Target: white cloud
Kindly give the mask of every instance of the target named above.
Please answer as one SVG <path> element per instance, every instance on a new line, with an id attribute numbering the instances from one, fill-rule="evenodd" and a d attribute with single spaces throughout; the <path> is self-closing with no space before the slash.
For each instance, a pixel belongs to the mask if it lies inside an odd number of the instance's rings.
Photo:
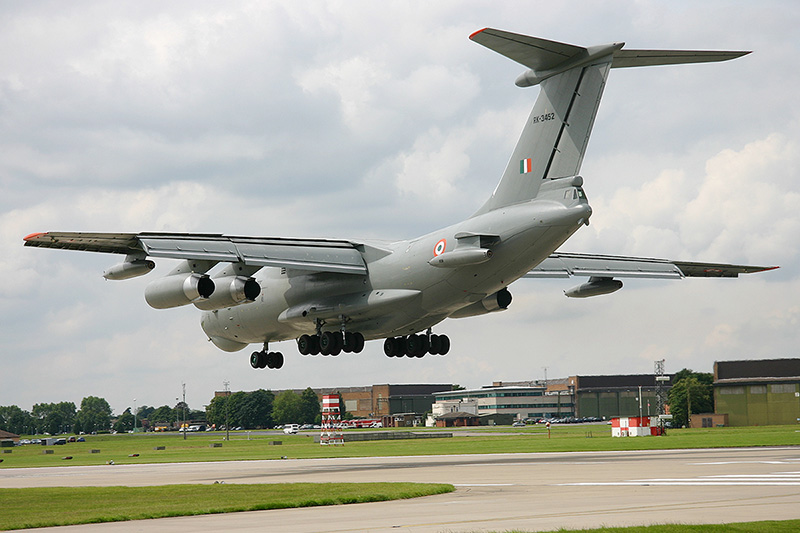
<path id="1" fill-rule="evenodd" d="M 2 371 L 17 378 L 0 392 L 0 405 L 81 399 L 86 394 L 104 395 L 121 412 L 135 397 L 147 404 L 174 403 L 182 379 L 187 381 L 191 407 L 201 407 L 227 377 L 237 389 L 450 381 L 474 388 L 496 379 L 525 379 L 573 374 L 651 371 L 653 359 L 667 358 L 667 369 L 709 370 L 715 359 L 796 356 L 800 315 L 797 307 L 799 211 L 797 71 L 785 67 L 798 40 L 793 23 L 799 9 L 770 3 L 729 9 L 717 0 L 697 6 L 518 4 L 444 1 L 409 8 L 404 2 L 191 4 L 142 7 L 139 3 L 76 3 L 54 12 L 49 4 L 21 3 L 0 7 L 0 46 L 15 53 L 0 56 L 0 247 L 0 334 Z M 582 44 L 627 40 L 631 47 L 754 48 L 755 53 L 734 62 L 699 66 L 616 70 L 611 73 L 583 169 L 594 218 L 564 247 L 569 250 L 783 266 L 778 271 L 731 280 L 631 281 L 615 295 L 580 301 L 565 299 L 561 291 L 580 281 L 516 282 L 508 312 L 440 324 L 454 342 L 450 356 L 411 361 L 387 359 L 375 341 L 360 356 L 300 358 L 291 343 L 278 344 L 288 362 L 277 374 L 250 370 L 246 353 L 224 354 L 205 341 L 194 308 L 159 312 L 149 309 L 141 296 L 148 279 L 106 284 L 99 273 L 119 258 L 84 253 L 25 249 L 20 238 L 34 231 L 188 231 L 263 235 L 402 238 L 433 231 L 475 211 L 495 187 L 537 92 L 512 86 L 522 67 L 466 39 L 484 25 Z M 155 277 L 171 266 L 160 261 Z"/>

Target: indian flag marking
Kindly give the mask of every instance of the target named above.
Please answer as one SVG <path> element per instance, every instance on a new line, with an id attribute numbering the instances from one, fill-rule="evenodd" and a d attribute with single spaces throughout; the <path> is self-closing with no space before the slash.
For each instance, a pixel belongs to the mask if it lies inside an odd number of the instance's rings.
<path id="1" fill-rule="evenodd" d="M 532 160 L 531 158 L 527 158 L 520 161 L 520 174 L 523 174 L 528 173 L 532 171 Z"/>

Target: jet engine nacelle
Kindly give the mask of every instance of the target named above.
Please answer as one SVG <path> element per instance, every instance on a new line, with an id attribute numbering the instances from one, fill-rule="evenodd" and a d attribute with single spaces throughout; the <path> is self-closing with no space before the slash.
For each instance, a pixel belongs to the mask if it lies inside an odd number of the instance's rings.
<path id="1" fill-rule="evenodd" d="M 255 301 L 257 297 L 261 294 L 261 288 L 258 282 L 254 278 L 239 276 L 213 278 L 215 289 L 212 295 L 205 299 L 195 301 L 193 305 L 202 310 L 212 310 L 235 306 L 243 303 Z"/>
<path id="2" fill-rule="evenodd" d="M 563 292 L 567 297 L 576 298 L 582 298 L 612 293 L 620 289 L 623 285 L 622 281 L 609 278 L 603 278 L 591 277 L 588 282 L 565 291 Z"/>
<path id="3" fill-rule="evenodd" d="M 512 300 L 512 296 L 506 287 L 499 291 L 479 301 L 469 305 L 448 316 L 451 318 L 463 318 L 485 314 L 492 312 L 501 311 L 507 309 Z"/>
<path id="4" fill-rule="evenodd" d="M 433 266 L 445 268 L 450 268 L 469 265 L 479 264 L 487 261 L 492 258 L 493 253 L 490 249 L 476 248 L 469 248 L 465 249 L 457 249 L 451 252 L 446 252 L 432 258 L 428 263 Z"/>
<path id="5" fill-rule="evenodd" d="M 140 259 L 135 260 L 126 260 L 125 262 L 115 265 L 104 271 L 103 277 L 108 280 L 123 280 L 144 275 L 148 273 L 155 268 L 155 264 L 152 260 Z"/>
<path id="6" fill-rule="evenodd" d="M 208 275 L 195 273 L 170 275 L 152 282 L 145 288 L 145 299 L 150 306 L 157 309 L 166 309 L 186 305 L 201 298 L 209 298 L 215 291 L 215 285 Z"/>

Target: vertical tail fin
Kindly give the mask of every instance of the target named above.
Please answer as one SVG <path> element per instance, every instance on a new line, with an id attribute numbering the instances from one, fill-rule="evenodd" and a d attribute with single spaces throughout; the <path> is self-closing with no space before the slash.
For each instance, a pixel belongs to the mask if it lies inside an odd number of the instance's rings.
<path id="1" fill-rule="evenodd" d="M 736 58 L 749 52 L 621 50 L 625 43 L 615 43 L 588 48 L 487 28 L 470 35 L 470 39 L 531 69 L 517 78 L 516 84 L 521 87 L 541 85 L 541 90 L 501 179 L 490 199 L 478 210 L 477 215 L 505 206 L 530 200 L 537 196 L 542 180 L 577 175 L 580 169 L 610 68 L 718 61 Z"/>

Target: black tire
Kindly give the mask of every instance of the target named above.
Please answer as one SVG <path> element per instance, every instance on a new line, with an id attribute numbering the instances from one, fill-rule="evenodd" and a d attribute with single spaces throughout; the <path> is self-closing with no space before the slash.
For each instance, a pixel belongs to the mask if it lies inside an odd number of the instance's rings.
<path id="1" fill-rule="evenodd" d="M 346 353 L 354 352 L 354 342 L 355 344 L 354 334 L 351 332 L 345 332 L 343 339 L 342 350 Z"/>
<path id="2" fill-rule="evenodd" d="M 333 332 L 325 332 L 320 335 L 320 353 L 323 355 L 330 355 L 335 347 L 336 345 L 336 340 L 335 336 Z"/>
<path id="3" fill-rule="evenodd" d="M 261 352 L 254 352 L 251 354 L 250 361 L 251 366 L 254 370 L 259 368 L 260 358 L 259 356 Z"/>
<path id="4" fill-rule="evenodd" d="M 266 368 L 268 367 L 269 359 L 268 354 L 269 353 L 261 351 L 263 352 L 259 352 L 259 368 L 261 369 Z"/>
<path id="5" fill-rule="evenodd" d="M 361 353 L 364 347 L 365 343 L 364 337 L 361 333 L 357 332 L 354 335 L 354 347 L 352 351 L 355 353 Z"/>
<path id="6" fill-rule="evenodd" d="M 439 354 L 443 356 L 449 352 L 450 346 L 450 338 L 446 335 L 440 335 L 440 340 L 441 344 L 440 345 Z"/>
<path id="7" fill-rule="evenodd" d="M 310 338 L 310 347 L 309 354 L 315 356 L 320 353 L 319 338 L 317 335 L 311 335 Z"/>
<path id="8" fill-rule="evenodd" d="M 266 367 L 271 369 L 274 368 L 274 354 L 273 352 L 270 352 L 266 353 L 264 358 Z"/>
<path id="9" fill-rule="evenodd" d="M 395 357 L 397 352 L 396 347 L 396 343 L 395 338 L 391 337 L 385 339 L 384 344 L 384 352 L 386 356 L 391 357 Z"/>
<path id="10" fill-rule="evenodd" d="M 441 347 L 441 341 L 439 335 L 434 334 L 430 336 L 429 347 L 429 353 L 432 355 L 439 355 Z"/>
<path id="11" fill-rule="evenodd" d="M 309 355 L 311 352 L 311 336 L 305 334 L 300 336 L 297 340 L 298 350 L 301 355 Z"/>
<path id="12" fill-rule="evenodd" d="M 273 367 L 271 368 L 278 369 L 282 368 L 282 367 L 284 363 L 284 357 L 282 353 L 280 352 L 279 352 L 274 353 Z"/>
<path id="13" fill-rule="evenodd" d="M 414 357 L 419 358 L 425 355 L 425 349 L 424 336 L 414 334 L 407 337 L 406 344 L 406 348 L 405 352 L 408 357 Z"/>

